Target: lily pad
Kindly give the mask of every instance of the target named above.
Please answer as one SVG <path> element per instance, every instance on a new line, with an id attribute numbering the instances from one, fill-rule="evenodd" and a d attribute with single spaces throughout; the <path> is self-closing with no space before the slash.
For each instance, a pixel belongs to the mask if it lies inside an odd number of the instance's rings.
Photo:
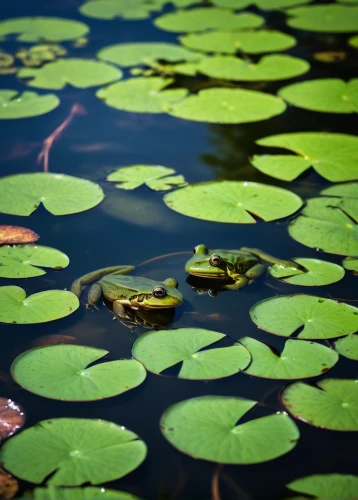
<path id="1" fill-rule="evenodd" d="M 172 62 L 183 61 L 197 61 L 201 56 L 194 52 L 186 49 L 175 44 L 152 42 L 148 42 L 146 43 L 138 43 L 118 44 L 103 48 L 97 54 L 98 58 L 124 67 L 128 67 L 145 64 L 150 65 L 159 60 Z"/>
<path id="2" fill-rule="evenodd" d="M 343 198 L 324 197 L 307 200 L 307 204 L 298 217 L 289 224 L 289 233 L 294 239 L 307 246 L 313 248 L 317 248 L 325 252 L 349 256 L 354 256 L 358 255 L 358 225 L 354 224 L 353 220 L 358 220 L 357 200 L 349 198 Z"/>
<path id="3" fill-rule="evenodd" d="M 197 68 L 199 72 L 212 78 L 242 81 L 275 81 L 287 79 L 295 77 L 305 73 L 310 70 L 310 66 L 305 60 L 286 55 L 270 55 L 262 57 L 257 63 L 231 56 L 219 56 L 205 57 L 198 63 Z"/>
<path id="4" fill-rule="evenodd" d="M 358 48 L 358 35 L 356 35 L 352 37 L 348 40 L 349 45 L 353 47 L 354 48 Z"/>
<path id="5" fill-rule="evenodd" d="M 305 132 L 301 133 L 292 133 L 269 136 L 255 142 L 261 146 L 289 149 L 301 157 L 296 157 L 281 155 L 255 155 L 251 161 L 256 168 L 267 175 L 283 180 L 292 181 L 309 168 L 313 167 L 317 173 L 333 183 L 358 179 L 357 163 L 358 159 L 358 137 L 352 135 L 329 133 Z"/>
<path id="6" fill-rule="evenodd" d="M 249 13 L 236 14 L 230 11 L 224 9 L 214 8 L 199 7 L 187 11 L 181 10 L 171 13 L 165 14 L 155 19 L 154 24 L 159 28 L 167 31 L 178 32 L 191 32 L 204 31 L 208 29 L 240 30 L 261 27 L 264 23 L 264 18 L 255 14 Z"/>
<path id="7" fill-rule="evenodd" d="M 220 123 L 224 124 L 233 123 L 246 123 L 260 121 L 271 118 L 283 113 L 286 109 L 286 105 L 282 100 L 270 95 L 257 91 L 238 89 L 225 89 L 216 88 L 212 89 L 201 90 L 198 94 L 190 96 L 177 103 L 170 106 L 168 113 L 176 117 L 189 120 L 212 123 Z"/>
<path id="8" fill-rule="evenodd" d="M 287 24 L 293 28 L 316 32 L 339 33 L 354 32 L 358 30 L 358 6 L 354 6 L 331 4 L 324 4 L 322 5 L 315 5 L 304 7 L 299 7 L 288 10 L 287 12 L 291 17 L 287 20 Z"/>
<path id="9" fill-rule="evenodd" d="M 286 217 L 297 211 L 302 206 L 302 200 L 295 194 L 284 189 L 257 183 L 229 181 L 216 181 L 194 184 L 164 195 L 164 201 L 168 207 L 184 215 L 205 220 L 230 223 L 255 223 L 256 219 L 249 214 L 252 213 L 266 221 L 270 221 Z"/>
<path id="10" fill-rule="evenodd" d="M 353 271 L 358 273 L 358 257 L 346 257 L 342 262 L 342 264 L 345 269 Z"/>
<path id="11" fill-rule="evenodd" d="M 309 342 L 302 340 L 287 340 L 284 346 L 282 353 L 278 355 L 267 345 L 253 338 L 245 337 L 238 340 L 248 349 L 252 357 L 252 362 L 245 371 L 246 374 L 271 379 L 299 379 L 320 376 L 334 366 L 338 361 L 339 356 L 334 350 L 314 342 Z"/>
<path id="12" fill-rule="evenodd" d="M 256 401 L 233 397 L 211 396 L 203 396 L 178 402 L 167 409 L 161 418 L 160 426 L 165 438 L 180 451 L 196 458 L 224 464 L 251 464 L 264 462 L 278 457 L 288 452 L 294 448 L 299 438 L 299 431 L 293 421 L 284 413 L 278 413 L 253 420 L 237 425 L 238 421 L 251 409 L 255 406 Z"/>
<path id="13" fill-rule="evenodd" d="M 191 34 L 180 37 L 181 44 L 190 49 L 206 52 L 213 52 L 230 54 L 234 54 L 238 51 L 251 54 L 258 54 L 268 52 L 273 52 L 286 50 L 296 45 L 296 39 L 289 35 L 278 31 L 260 30 L 262 31 L 236 32 L 214 31 L 207 33 Z"/>
<path id="14" fill-rule="evenodd" d="M 42 269 L 37 268 L 42 267 L 58 269 L 66 268 L 69 264 L 69 260 L 68 256 L 60 251 L 50 247 L 34 245 L 21 245 L 17 246 L 6 246 L 0 247 L 0 277 L 5 278 L 26 278 L 44 275 L 46 272 Z"/>
<path id="15" fill-rule="evenodd" d="M 107 355 L 109 351 L 84 346 L 60 344 L 31 349 L 19 355 L 13 362 L 11 366 L 11 374 L 15 381 L 25 389 L 38 395 L 49 398 L 67 401 L 90 401 L 112 397 L 123 393 L 140 385 L 146 379 L 146 371 L 142 364 L 132 359 L 124 359 L 88 366 Z"/>
<path id="16" fill-rule="evenodd" d="M 334 283 L 340 280 L 344 277 L 345 273 L 344 269 L 340 266 L 336 264 L 318 259 L 300 258 L 294 258 L 293 260 L 307 269 L 307 272 L 303 272 L 296 269 L 291 269 L 285 268 L 277 264 L 275 264 L 269 268 L 269 272 L 273 277 L 281 280 L 287 283 L 303 286 L 322 286 Z"/>
<path id="17" fill-rule="evenodd" d="M 202 379 L 206 380 L 222 378 L 235 374 L 247 367 L 251 360 L 250 355 L 246 348 L 239 344 L 231 347 L 224 347 L 213 349 L 201 350 L 224 338 L 225 334 L 198 328 L 182 328 L 171 330 L 163 330 L 155 332 L 147 332 L 141 335 L 134 343 L 131 354 L 142 363 L 149 371 L 158 374 L 169 368 L 182 362 L 178 377 L 188 379 Z"/>
<path id="18" fill-rule="evenodd" d="M 80 13 L 88 17 L 100 19 L 109 20 L 117 18 L 121 18 L 135 20 L 146 19 L 154 12 L 161 10 L 164 2 L 156 2 L 144 0 L 136 0 L 135 2 L 132 0 L 90 0 L 81 5 L 79 9 Z"/>
<path id="19" fill-rule="evenodd" d="M 0 452 L 1 461 L 5 468 L 17 477 L 37 484 L 41 483 L 51 474 L 46 484 L 57 486 L 75 486 L 85 483 L 96 484 L 121 478 L 139 466 L 146 457 L 147 449 L 145 444 L 136 434 L 122 426 L 103 420 L 72 418 L 58 418 L 39 422 L 35 426 L 28 428 L 4 443 Z"/>
<path id="20" fill-rule="evenodd" d="M 48 89 L 61 89 L 65 88 L 67 84 L 77 88 L 86 88 L 103 85 L 120 79 L 122 76 L 122 71 L 115 67 L 105 62 L 88 59 L 76 58 L 58 59 L 39 68 L 21 68 L 17 74 L 19 78 L 31 79 L 27 83 L 29 86 Z"/>
<path id="21" fill-rule="evenodd" d="M 347 358 L 352 359 L 358 361 L 358 335 L 354 334 L 351 334 L 335 342 L 335 348 L 339 354 Z"/>
<path id="22" fill-rule="evenodd" d="M 259 328 L 279 336 L 289 337 L 293 334 L 298 332 L 297 338 L 302 339 L 327 339 L 334 338 L 356 332 L 358 329 L 358 308 L 333 300 L 310 295 L 300 294 L 296 295 L 283 295 L 274 297 L 260 301 L 251 308 L 249 313 L 252 320 Z"/>
<path id="23" fill-rule="evenodd" d="M 127 190 L 133 190 L 144 184 L 156 191 L 168 190 L 175 186 L 177 187 L 181 187 L 187 184 L 183 176 L 181 175 L 173 176 L 169 174 L 175 174 L 175 170 L 167 167 L 156 165 L 135 165 L 131 166 L 123 167 L 114 171 L 107 177 L 107 181 L 116 182 L 121 182 L 115 185 L 116 188 Z"/>
<path id="24" fill-rule="evenodd" d="M 33 500 L 97 500 L 101 499 L 108 500 L 141 500 L 139 497 L 125 492 L 102 487 L 67 488 L 50 487 L 46 488 L 35 488 L 33 491 Z"/>
<path id="25" fill-rule="evenodd" d="M 165 90 L 174 80 L 168 78 L 154 77 L 149 78 L 145 77 L 127 79 L 123 82 L 119 82 L 100 89 L 96 92 L 96 96 L 104 101 L 108 106 L 118 109 L 126 111 L 148 113 L 163 113 L 167 111 L 169 105 L 184 98 L 187 93 L 186 89 L 177 88 Z"/>
<path id="26" fill-rule="evenodd" d="M 58 319 L 68 316 L 78 309 L 79 303 L 77 296 L 70 291 L 58 290 L 49 290 L 33 294 L 27 297 L 24 289 L 16 286 L 2 286 L 0 289 L 0 322 L 16 324 L 34 324 L 52 321 Z"/>
<path id="27" fill-rule="evenodd" d="M 39 95 L 36 92 L 26 91 L 21 94 L 17 91 L 14 90 L 0 89 L 0 119 L 13 119 L 26 118 L 45 114 L 55 109 L 60 104 L 60 100 L 56 95 L 52 94 Z"/>
<path id="28" fill-rule="evenodd" d="M 296 492 L 307 494 L 327 500 L 352 500 L 358 496 L 358 476 L 346 474 L 315 474 L 297 479 L 286 485 L 286 487 Z"/>
<path id="29" fill-rule="evenodd" d="M 335 185 L 324 189 L 320 192 L 321 195 L 339 197 L 344 197 L 349 198 L 358 199 L 358 182 L 350 182 L 348 183 Z"/>
<path id="30" fill-rule="evenodd" d="M 27 216 L 32 214 L 39 206 L 41 202 L 47 210 L 54 215 L 66 215 L 81 212 L 92 208 L 100 203 L 104 199 L 104 194 L 100 186 L 88 180 L 62 174 L 46 173 L 30 173 L 7 176 L 0 178 L 0 212 L 15 215 L 20 215 Z"/>
<path id="31" fill-rule="evenodd" d="M 21 244 L 32 243 L 36 242 L 39 238 L 37 234 L 30 229 L 18 226 L 6 225 L 0 225 L 0 245 L 9 244 Z"/>
<path id="32" fill-rule="evenodd" d="M 25 422 L 25 414 L 21 406 L 17 403 L 7 398 L 0 397 L 0 442 L 11 436 L 20 430 L 23 426 Z"/>
<path id="33" fill-rule="evenodd" d="M 300 382 L 295 382 L 284 389 L 281 396 L 282 402 L 287 409 L 294 417 L 314 426 L 337 431 L 358 431 L 358 381 L 355 380 L 327 378 L 316 383 L 317 387 Z"/>
<path id="34" fill-rule="evenodd" d="M 262 10 L 271 10 L 282 9 L 293 6 L 298 4 L 300 5 L 309 3 L 313 0 L 212 0 L 212 3 L 218 7 L 234 9 L 242 9 L 254 4 L 258 8 Z"/>
<path id="35" fill-rule="evenodd" d="M 66 19 L 49 17 L 20 17 L 5 20 L 0 22 L 0 39 L 4 40 L 9 35 L 17 35 L 17 40 L 23 42 L 34 42 L 46 40 L 56 42 L 74 40 L 83 36 L 89 32 L 89 27 L 84 23 L 70 19 Z"/>
<path id="36" fill-rule="evenodd" d="M 296 83 L 282 88 L 279 92 L 280 96 L 292 105 L 301 108 L 320 112 L 335 113 L 349 113 L 358 112 L 358 79 L 351 79 L 349 83 L 337 78 L 328 78 Z"/>

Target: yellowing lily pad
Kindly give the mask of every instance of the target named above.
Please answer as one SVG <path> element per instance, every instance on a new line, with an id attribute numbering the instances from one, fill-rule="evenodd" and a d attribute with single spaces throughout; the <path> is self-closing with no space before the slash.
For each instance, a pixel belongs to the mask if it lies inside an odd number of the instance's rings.
<path id="1" fill-rule="evenodd" d="M 348 40 L 349 45 L 353 47 L 354 48 L 358 48 L 358 35 L 356 35 L 352 37 Z"/>
<path id="2" fill-rule="evenodd" d="M 139 497 L 125 492 L 102 487 L 67 488 L 49 487 L 47 488 L 35 488 L 32 492 L 34 495 L 32 500 L 106 500 L 141 500 Z"/>
<path id="3" fill-rule="evenodd" d="M 169 105 L 184 98 L 187 94 L 187 90 L 178 88 L 165 90 L 173 81 L 173 79 L 157 77 L 141 77 L 139 78 L 133 78 L 107 86 L 107 87 L 99 89 L 96 93 L 97 97 L 102 100 L 109 106 L 118 109 L 126 111 L 146 113 L 163 113 L 167 111 Z"/>
<path id="4" fill-rule="evenodd" d="M 235 397 L 203 396 L 182 401 L 175 404 L 166 410 L 162 416 L 160 423 L 161 430 L 167 440 L 180 451 L 196 458 L 224 464 L 251 464 L 264 462 L 278 457 L 288 452 L 294 448 L 299 438 L 299 431 L 293 421 L 284 413 L 279 413 L 248 421 L 242 424 L 238 423 L 241 418 L 256 405 L 256 401 Z"/>
<path id="5" fill-rule="evenodd" d="M 354 333 L 358 330 L 358 308 L 333 300 L 310 295 L 300 294 L 296 295 L 282 295 L 263 300 L 255 304 L 250 310 L 250 316 L 252 320 L 259 328 L 279 336 L 289 337 L 295 333 L 299 339 L 327 339 L 334 338 Z"/>
<path id="6" fill-rule="evenodd" d="M 39 422 L 34 426 L 26 429 L 3 444 L 0 453 L 1 461 L 6 469 L 19 478 L 33 483 L 40 484 L 49 476 L 47 483 L 52 486 L 73 486 L 85 483 L 96 484 L 114 480 L 124 476 L 139 466 L 146 457 L 147 449 L 145 443 L 134 433 L 122 426 L 104 420 L 73 418 L 58 418 Z"/>
<path id="7" fill-rule="evenodd" d="M 237 30 L 261 27 L 264 22 L 264 18 L 255 14 L 250 13 L 236 14 L 230 11 L 224 9 L 199 7 L 186 11 L 182 10 L 172 13 L 165 14 L 155 19 L 154 24 L 159 28 L 167 31 L 180 32 L 189 32 L 204 31 L 208 29 L 214 29 Z"/>
<path id="8" fill-rule="evenodd" d="M 290 156 L 278 155 L 254 155 L 251 163 L 263 173 L 279 179 L 289 181 L 293 180 L 310 167 L 314 168 L 316 172 L 331 182 L 340 182 L 358 179 L 357 163 L 358 159 L 358 137 L 352 135 L 328 133 L 304 132 L 274 135 L 255 141 L 261 146 L 283 148 L 292 151 L 300 156 L 299 158 Z"/>
<path id="9" fill-rule="evenodd" d="M 347 358 L 352 359 L 358 361 L 358 334 L 351 334 L 335 342 L 335 348 L 339 354 Z"/>
<path id="10" fill-rule="evenodd" d="M 37 234 L 30 229 L 18 226 L 6 225 L 0 225 L 0 245 L 8 245 L 21 244 L 32 243 L 36 242 L 39 238 Z"/>
<path id="11" fill-rule="evenodd" d="M 0 246 L 0 277 L 5 278 L 26 278 L 38 276 L 45 274 L 44 270 L 38 268 L 41 267 L 59 269 L 66 268 L 69 263 L 69 259 L 67 255 L 56 249 L 44 246 L 36 245 L 20 245 L 16 246 Z"/>
<path id="12" fill-rule="evenodd" d="M 9 19 L 0 22 L 0 39 L 4 39 L 9 35 L 17 35 L 17 40 L 23 42 L 35 42 L 43 40 L 57 42 L 77 39 L 85 35 L 89 32 L 88 26 L 81 22 L 70 19 L 66 19 L 49 17 L 21 17 L 17 18 Z"/>
<path id="13" fill-rule="evenodd" d="M 189 96 L 185 99 L 171 105 L 168 110 L 168 113 L 176 117 L 189 120 L 213 123 L 246 123 L 260 121 L 276 116 L 284 112 L 286 108 L 285 102 L 273 96 L 257 91 L 238 89 L 227 89 L 216 88 L 201 90 L 198 94 Z"/>
<path id="14" fill-rule="evenodd" d="M 118 182 L 115 187 L 126 190 L 133 190 L 145 184 L 150 188 L 156 191 L 168 190 L 175 186 L 176 187 L 181 187 L 187 184 L 183 176 L 181 175 L 174 176 L 175 170 L 167 167 L 156 165 L 134 165 L 132 166 L 123 167 L 114 171 L 107 177 L 107 181 Z"/>
<path id="15" fill-rule="evenodd" d="M 334 3 L 330 4 L 315 5 L 304 7 L 299 7 L 288 10 L 287 12 L 291 17 L 287 20 L 287 24 L 293 28 L 316 32 L 337 33 L 354 32 L 358 30 L 358 6 L 338 5 Z"/>
<path id="16" fill-rule="evenodd" d="M 340 280 L 344 277 L 345 273 L 344 269 L 339 265 L 329 262 L 317 259 L 303 258 L 294 258 L 293 260 L 307 269 L 307 272 L 303 272 L 299 270 L 295 269 L 284 268 L 278 264 L 275 264 L 269 268 L 269 272 L 273 277 L 281 280 L 287 283 L 303 286 L 325 286 L 336 282 Z"/>
<path id="17" fill-rule="evenodd" d="M 334 350 L 317 343 L 300 340 L 287 340 L 280 355 L 275 354 L 269 346 L 253 338 L 247 337 L 239 339 L 239 342 L 245 346 L 252 356 L 252 361 L 248 368 L 244 369 L 246 374 L 271 379 L 299 379 L 319 376 L 326 372 L 335 365 L 338 361 L 339 356 Z"/>
<path id="18" fill-rule="evenodd" d="M 155 332 L 147 332 L 141 335 L 134 343 L 132 349 L 133 356 L 141 362 L 150 371 L 158 374 L 170 367 L 182 362 L 178 377 L 188 379 L 207 380 L 225 377 L 235 374 L 244 369 L 250 363 L 251 358 L 247 349 L 240 344 L 233 346 L 201 350 L 225 338 L 224 334 L 208 330 L 196 328 L 181 328 L 172 330 L 163 330 Z"/>
<path id="19" fill-rule="evenodd" d="M 352 500 L 357 497 L 358 491 L 358 476 L 346 474 L 315 474 L 297 479 L 286 485 L 286 487 L 294 491 L 327 500 Z"/>
<path id="20" fill-rule="evenodd" d="M 38 207 L 42 203 L 47 210 L 54 215 L 66 215 L 81 212 L 92 208 L 97 205 L 103 200 L 104 196 L 102 189 L 96 184 L 90 181 L 83 179 L 61 174 L 45 173 L 31 173 L 27 174 L 20 174 L 0 178 L 0 212 L 15 215 L 22 215 L 27 216 L 32 214 Z"/>
<path id="21" fill-rule="evenodd" d="M 193 61 L 198 60 L 201 56 L 194 52 L 174 44 L 154 42 L 149 42 L 145 43 L 136 43 L 118 44 L 103 48 L 97 54 L 98 58 L 124 67 L 134 66 L 144 64 L 151 65 L 157 61 L 160 60 L 172 62 L 183 61 Z"/>
<path id="22" fill-rule="evenodd" d="M 103 85 L 120 79 L 123 76 L 121 70 L 105 62 L 88 59 L 76 58 L 58 59 L 39 68 L 21 68 L 17 73 L 20 78 L 30 79 L 26 83 L 32 87 L 51 89 L 63 89 L 68 84 L 78 88 L 86 88 Z"/>
<path id="23" fill-rule="evenodd" d="M 347 82 L 337 78 L 327 78 L 297 83 L 284 87 L 279 91 L 279 95 L 289 103 L 297 107 L 314 111 L 332 113 L 349 113 L 358 112 L 358 79 L 353 79 Z"/>
<path id="24" fill-rule="evenodd" d="M 2 89 L 0 91 L 0 119 L 12 119 L 25 118 L 42 115 L 55 109 L 60 103 L 59 98 L 53 94 L 40 95 L 35 92 L 26 91 L 21 94 L 14 90 Z"/>
<path id="25" fill-rule="evenodd" d="M 234 54 L 238 51 L 251 54 L 258 54 L 266 52 L 273 52 L 286 50 L 296 45 L 296 40 L 291 36 L 277 31 L 262 30 L 258 31 L 236 32 L 214 31 L 207 33 L 191 34 L 180 37 L 181 44 L 190 49 L 206 52 L 213 52 L 229 54 Z"/>
<path id="26" fill-rule="evenodd" d="M 76 311 L 79 307 L 79 302 L 77 296 L 70 291 L 58 290 L 48 290 L 33 294 L 27 297 L 24 289 L 16 286 L 2 286 L 0 289 L 0 322 L 15 324 L 34 324 L 47 322 L 59 319 L 67 316 Z"/>
<path id="27" fill-rule="evenodd" d="M 88 366 L 107 355 L 109 351 L 84 346 L 61 344 L 35 348 L 20 354 L 13 362 L 11 366 L 11 374 L 15 381 L 25 389 L 40 396 L 67 401 L 90 401 L 112 397 L 123 393 L 140 385 L 146 379 L 146 371 L 142 364 L 132 359 L 124 359 Z"/>
<path id="28" fill-rule="evenodd" d="M 346 257 L 342 262 L 343 267 L 348 270 L 354 271 L 354 272 L 358 273 L 358 257 Z"/>
<path id="29" fill-rule="evenodd" d="M 300 382 L 296 382 L 285 388 L 281 396 L 282 402 L 289 412 L 295 417 L 311 425 L 322 428 L 339 431 L 358 431 L 358 381 L 346 379 L 335 379 L 325 379 L 317 382 L 317 387 Z"/>
<path id="30" fill-rule="evenodd" d="M 145 0 L 94 0 L 90 0 L 81 5 L 79 10 L 82 15 L 94 18 L 108 20 L 114 19 L 118 17 L 131 20 L 147 19 L 153 12 L 161 10 L 164 2 L 156 2 Z"/>
<path id="31" fill-rule="evenodd" d="M 290 215 L 299 209 L 302 204 L 302 200 L 292 192 L 276 187 L 257 183 L 229 181 L 216 181 L 204 183 L 194 184 L 164 195 L 164 201 L 168 207 L 184 215 L 200 219 L 218 222 L 235 223 L 256 223 L 255 219 L 250 214 L 250 212 L 266 221 L 276 220 Z"/>
<path id="32" fill-rule="evenodd" d="M 292 78 L 305 73 L 310 70 L 310 66 L 305 60 L 286 55 L 269 55 L 261 58 L 258 63 L 230 56 L 215 56 L 203 58 L 198 64 L 197 68 L 199 72 L 212 78 L 245 81 L 275 81 Z"/>

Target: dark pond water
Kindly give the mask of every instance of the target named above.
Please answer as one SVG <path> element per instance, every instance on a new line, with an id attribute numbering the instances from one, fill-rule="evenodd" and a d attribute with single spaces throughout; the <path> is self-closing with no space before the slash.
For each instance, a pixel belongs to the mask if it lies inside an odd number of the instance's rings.
<path id="1" fill-rule="evenodd" d="M 287 233 L 288 220 L 250 225 L 219 224 L 188 218 L 168 209 L 161 201 L 162 195 L 144 187 L 132 192 L 118 191 L 104 180 L 112 168 L 134 164 L 160 164 L 172 167 L 184 175 L 190 183 L 215 179 L 251 180 L 282 186 L 287 185 L 260 173 L 250 165 L 247 158 L 261 149 L 253 143 L 258 138 L 282 132 L 299 131 L 323 131 L 353 133 L 357 130 L 357 119 L 347 115 L 329 115 L 288 108 L 284 114 L 261 123 L 233 126 L 211 125 L 186 121 L 163 115 L 136 114 L 117 111 L 106 106 L 95 97 L 94 89 L 82 90 L 69 88 L 58 92 L 62 103 L 54 112 L 40 117 L 0 123 L 1 175 L 41 171 L 37 158 L 44 140 L 67 116 L 73 104 L 79 103 L 87 110 L 87 116 L 76 116 L 51 150 L 50 171 L 71 174 L 98 182 L 105 189 L 106 199 L 102 204 L 88 212 L 62 217 L 54 217 L 41 208 L 29 218 L 1 215 L 0 224 L 26 225 L 41 235 L 41 244 L 61 249 L 70 257 L 70 267 L 61 271 L 49 271 L 41 278 L 15 281 L 29 294 L 50 288 L 67 289 L 74 279 L 89 271 L 111 265 L 130 264 L 137 265 L 157 256 L 179 252 L 190 252 L 195 245 L 203 242 L 210 248 L 258 247 L 279 257 L 317 257 L 317 252 L 295 242 Z M 161 435 L 158 422 L 163 411 L 172 404 L 188 398 L 207 394 L 241 396 L 261 402 L 245 419 L 255 418 L 280 410 L 279 395 L 286 382 L 260 379 L 241 374 L 213 382 L 185 381 L 170 377 L 149 374 L 144 384 L 124 395 L 99 402 L 83 403 L 66 403 L 38 397 L 10 383 L 6 377 L 12 360 L 41 336 L 57 334 L 75 337 L 77 343 L 110 350 L 109 360 L 130 357 L 132 344 L 137 335 L 113 320 L 104 306 L 94 312 L 87 311 L 84 306 L 67 318 L 47 324 L 31 326 L 1 325 L 1 396 L 9 397 L 23 405 L 27 415 L 27 427 L 50 417 L 74 417 L 101 418 L 124 425 L 142 437 L 148 446 L 148 457 L 136 471 L 108 485 L 150 499 L 212 499 L 211 482 L 218 465 L 193 459 L 175 450 Z M 284 485 L 297 477 L 315 473 L 357 473 L 356 452 L 358 442 L 357 433 L 342 433 L 318 429 L 297 421 L 301 437 L 295 449 L 282 457 L 267 463 L 249 466 L 224 466 L 221 472 L 220 489 L 221 499 L 259 500 L 283 498 L 289 494 Z M 280 338 L 257 329 L 247 313 L 256 301 L 282 293 L 302 293 L 302 288 L 281 284 L 263 276 L 250 286 L 238 291 L 222 293 L 216 297 L 196 293 L 186 282 L 183 266 L 190 253 L 157 260 L 137 268 L 134 274 L 157 279 L 176 278 L 186 301 L 176 312 L 173 327 L 194 326 L 220 331 L 234 339 L 251 336 L 279 349 L 284 345 Z M 70 53 L 92 58 L 100 48 L 115 43 L 137 41 L 175 41 L 177 35 L 158 30 L 149 21 L 98 21 L 80 16 L 76 11 L 80 2 L 69 0 L 42 2 L 14 0 L 0 7 L 2 18 L 24 15 L 46 15 L 78 19 L 87 23 L 91 30 L 90 43 L 83 49 L 68 48 Z M 301 79 L 336 76 L 346 79 L 356 76 L 357 62 L 354 52 L 347 49 L 347 36 L 316 35 L 287 29 L 280 14 L 264 13 L 267 23 L 298 37 L 299 45 L 288 53 L 308 59 L 313 69 Z M 303 292 L 350 301 L 356 299 L 357 278 L 348 272 L 340 283 L 317 289 L 307 288 Z M 310 171 L 288 187 L 305 199 L 314 196 L 329 183 Z M 348 59 L 332 65 L 315 61 L 311 55 L 317 50 L 341 49 L 348 50 Z M 356 379 L 357 363 L 341 357 L 338 365 L 330 371 L 329 376 Z M 1 88 L 24 88 L 23 84 L 13 76 L 1 76 Z M 1 48 L 11 52 L 18 46 L 13 42 L 1 43 Z M 273 93 L 286 83 L 266 85 L 265 91 Z M 341 257 L 324 254 L 324 259 L 340 263 Z M 0 279 L 0 285 L 8 285 L 10 280 Z"/>

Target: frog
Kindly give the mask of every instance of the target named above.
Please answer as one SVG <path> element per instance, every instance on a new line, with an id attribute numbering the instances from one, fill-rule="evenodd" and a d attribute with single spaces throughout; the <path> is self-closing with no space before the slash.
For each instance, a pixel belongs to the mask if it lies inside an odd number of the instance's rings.
<path id="1" fill-rule="evenodd" d="M 198 244 L 193 251 L 194 255 L 185 263 L 185 271 L 191 275 L 201 278 L 207 278 L 225 281 L 230 281 L 235 283 L 225 285 L 225 289 L 240 289 L 251 283 L 265 272 L 265 267 L 261 261 L 265 261 L 274 264 L 287 268 L 303 271 L 305 269 L 297 263 L 292 261 L 279 259 L 268 254 L 259 249 L 253 248 L 243 247 L 238 250 L 210 250 L 203 244 Z"/>
<path id="2" fill-rule="evenodd" d="M 91 284 L 88 294 L 88 299 L 87 308 L 93 307 L 98 310 L 97 304 L 102 297 L 112 304 L 114 317 L 117 319 L 128 317 L 125 308 L 129 308 L 135 310 L 156 310 L 166 308 L 172 308 L 181 305 L 183 301 L 183 297 L 179 290 L 177 281 L 173 278 L 168 278 L 162 282 L 142 277 L 132 276 L 125 276 L 135 268 L 132 266 L 125 265 L 102 268 L 89 273 L 75 280 L 71 287 L 71 291 L 80 298 L 82 291 L 85 286 Z"/>

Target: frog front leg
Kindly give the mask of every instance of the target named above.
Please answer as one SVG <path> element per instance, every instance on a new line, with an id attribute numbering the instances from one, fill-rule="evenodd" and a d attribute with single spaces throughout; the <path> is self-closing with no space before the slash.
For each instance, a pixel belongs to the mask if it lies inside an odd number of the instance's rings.
<path id="1" fill-rule="evenodd" d="M 250 280 L 246 275 L 238 275 L 234 278 L 235 282 L 234 284 L 227 285 L 226 284 L 224 288 L 230 290 L 236 290 L 244 287 L 249 284 L 250 284 L 251 281 Z"/>
<path id="2" fill-rule="evenodd" d="M 116 299 L 113 303 L 113 313 L 116 319 L 120 320 L 121 318 L 123 319 L 127 319 L 127 314 L 126 314 L 124 306 L 117 300 Z"/>
<path id="3" fill-rule="evenodd" d="M 124 265 L 120 266 L 113 266 L 100 269 L 86 274 L 79 278 L 73 282 L 70 290 L 78 296 L 76 297 L 80 297 L 82 290 L 84 286 L 92 283 L 102 278 L 103 276 L 114 273 L 117 274 L 127 274 L 135 268 L 133 266 Z"/>

